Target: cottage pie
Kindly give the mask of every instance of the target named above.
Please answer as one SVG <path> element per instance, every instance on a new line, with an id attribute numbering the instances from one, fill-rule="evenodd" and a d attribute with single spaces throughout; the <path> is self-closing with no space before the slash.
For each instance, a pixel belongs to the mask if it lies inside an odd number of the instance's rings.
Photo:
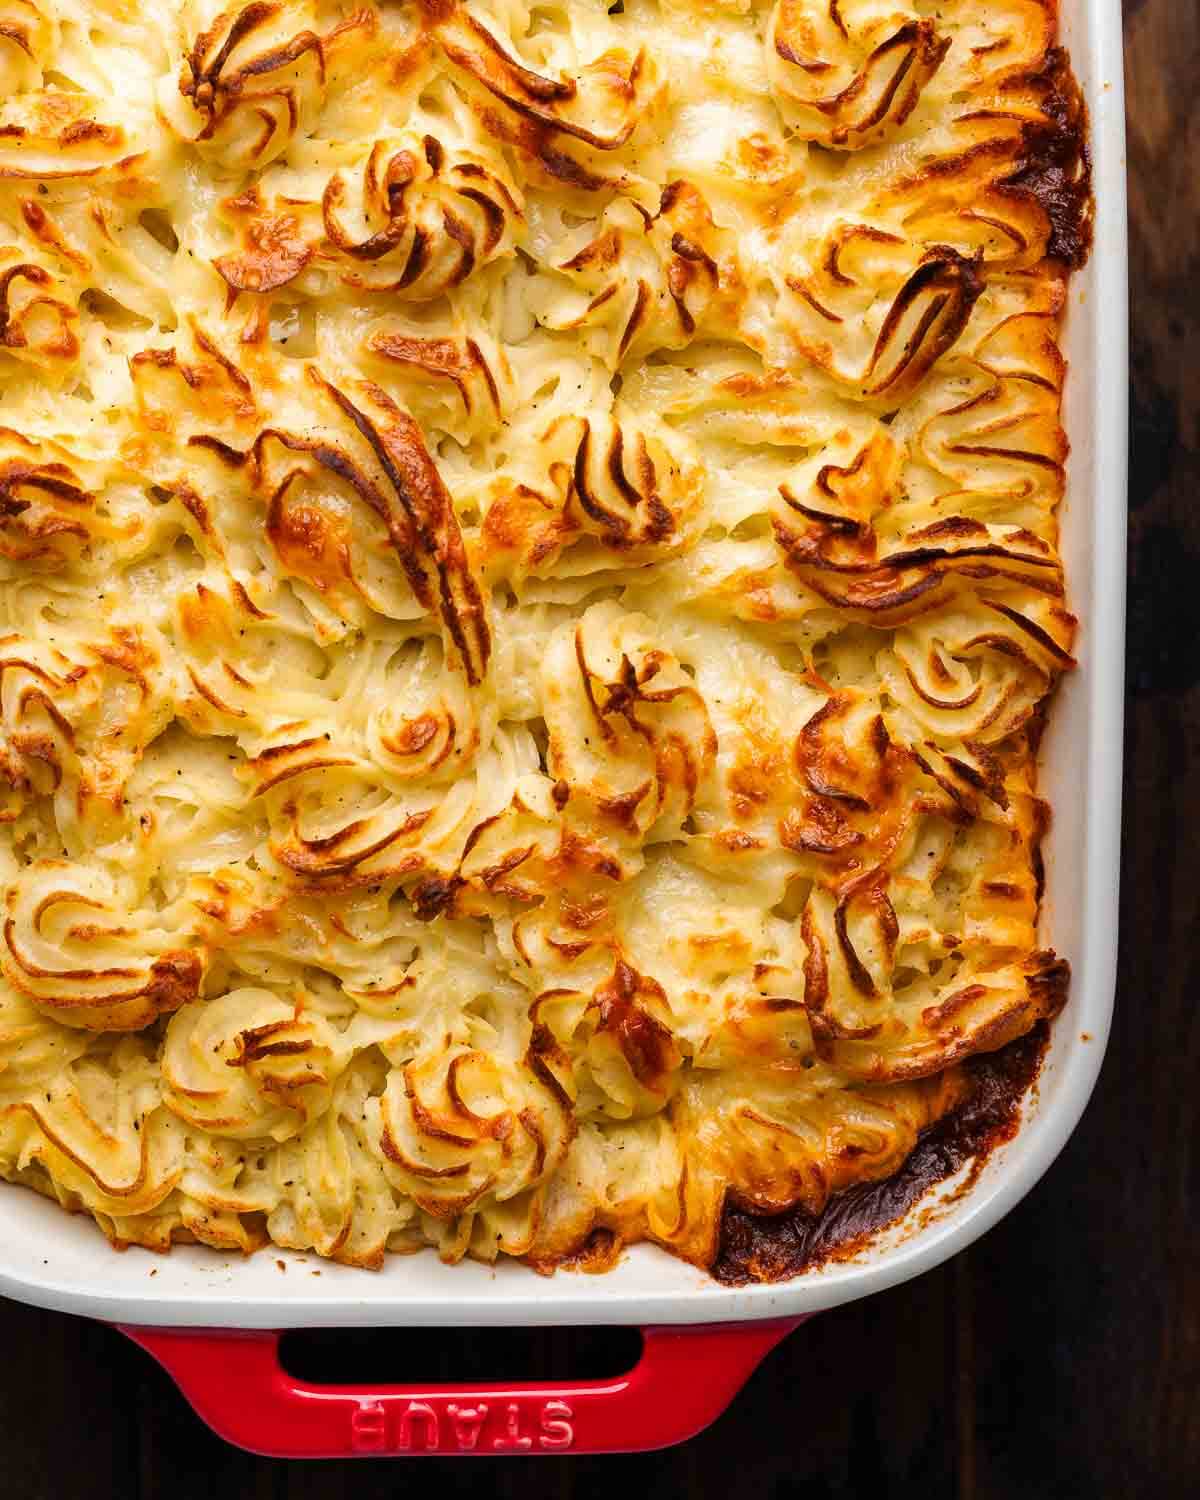
<path id="1" fill-rule="evenodd" d="M 389 1250 L 603 1264 L 638 1239 L 711 1267 L 727 1210 L 819 1215 L 834 1195 L 897 1173 L 923 1133 L 971 1094 L 971 1059 L 1004 1047 L 1062 1007 L 1068 967 L 1037 943 L 1043 805 L 1034 766 L 1045 701 L 1073 652 L 1055 516 L 1065 477 L 1058 333 L 1068 272 L 1086 251 L 1089 198 L 1081 103 L 1056 37 L 1055 0 L 249 0 L 0 0 L 0 1172 L 93 1217 L 115 1245 L 287 1246 L 374 1268 Z"/>

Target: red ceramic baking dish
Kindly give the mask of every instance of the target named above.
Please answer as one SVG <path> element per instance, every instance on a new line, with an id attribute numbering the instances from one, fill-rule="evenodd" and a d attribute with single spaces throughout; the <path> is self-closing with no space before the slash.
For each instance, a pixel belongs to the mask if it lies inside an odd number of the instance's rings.
<path id="1" fill-rule="evenodd" d="M 115 1256 L 93 1226 L 28 1193 L 0 1191 L 0 1293 L 23 1301 L 116 1323 L 167 1368 L 201 1417 L 229 1441 L 261 1453 L 285 1456 L 603 1452 L 654 1448 L 683 1440 L 714 1419 L 769 1349 L 807 1317 L 902 1282 L 945 1260 L 987 1230 L 1031 1188 L 1060 1151 L 1086 1104 L 1102 1060 L 1113 994 L 1116 949 L 1123 671 L 1126 424 L 1126 263 L 1121 18 L 1118 0 L 1065 0 L 1062 35 L 1089 105 L 1097 217 L 1092 258 L 1071 284 L 1064 343 L 1070 364 L 1064 421 L 1073 447 L 1061 527 L 1073 608 L 1083 621 L 1079 669 L 1061 685 L 1043 752 L 1043 787 L 1056 812 L 1046 849 L 1045 940 L 1070 960 L 1073 976 L 1069 1006 L 1054 1028 L 1036 1091 L 1026 1101 L 1018 1134 L 992 1153 L 966 1193 L 950 1178 L 909 1215 L 850 1260 L 827 1263 L 785 1283 L 727 1286 L 647 1245 L 636 1246 L 604 1277 L 562 1273 L 547 1279 L 518 1264 L 444 1266 L 431 1254 L 393 1258 L 378 1275 L 329 1264 L 280 1251 L 235 1260 L 198 1247 L 179 1246 L 165 1259 L 134 1251 Z M 314 1327 L 521 1326 L 634 1324 L 644 1330 L 643 1358 L 628 1375 L 592 1382 L 393 1387 L 312 1385 L 286 1375 L 278 1360 L 279 1331 Z"/>

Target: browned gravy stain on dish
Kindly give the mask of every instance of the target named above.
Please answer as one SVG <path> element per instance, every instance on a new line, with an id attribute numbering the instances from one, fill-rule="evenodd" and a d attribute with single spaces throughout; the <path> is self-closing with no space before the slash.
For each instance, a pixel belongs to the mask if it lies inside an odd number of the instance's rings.
<path id="1" fill-rule="evenodd" d="M 929 1189 L 972 1162 L 971 1172 L 961 1191 L 972 1184 L 991 1152 L 1018 1132 L 1021 1101 L 1041 1070 L 1050 1028 L 1045 1021 L 995 1053 L 973 1057 L 965 1065 L 975 1087 L 964 1104 L 924 1132 L 902 1169 L 890 1178 L 854 1187 L 832 1199 L 821 1214 L 814 1216 L 799 1207 L 777 1215 L 758 1214 L 728 1203 L 723 1216 L 720 1245 L 711 1273 L 728 1286 L 785 1279 L 831 1260 L 844 1260 L 862 1248 L 872 1235 L 903 1217 Z"/>
<path id="2" fill-rule="evenodd" d="M 1047 119 L 1022 126 L 1025 160 L 1006 185 L 1029 192 L 1036 198 L 1049 222 L 1050 230 L 1046 254 L 1074 269 L 1084 266 L 1091 248 L 1094 216 L 1087 108 L 1079 85 L 1071 70 L 1069 54 L 1062 47 L 1051 48 L 1040 71 L 1032 76 L 1043 91 L 1042 107 Z"/>

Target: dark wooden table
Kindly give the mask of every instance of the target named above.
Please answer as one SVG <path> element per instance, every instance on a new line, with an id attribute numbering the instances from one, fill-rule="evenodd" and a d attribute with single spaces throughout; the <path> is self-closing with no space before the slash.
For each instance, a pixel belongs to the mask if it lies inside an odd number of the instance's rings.
<path id="1" fill-rule="evenodd" d="M 105 1327 L 0 1301 L 0 1494 L 7 1500 L 223 1500 L 393 1497 L 418 1485 L 543 1500 L 627 1493 L 776 1500 L 882 1495 L 892 1500 L 1180 1500 L 1200 1494 L 1200 653 L 1195 609 L 1200 582 L 1200 11 L 1198 0 L 1126 0 L 1133 325 L 1130 608 L 1122 947 L 1115 1030 L 1097 1095 L 1069 1147 L 1038 1188 L 983 1242 L 916 1282 L 820 1318 L 797 1332 L 766 1361 L 724 1418 L 694 1443 L 664 1455 L 585 1459 L 288 1464 L 249 1458 L 214 1439 L 150 1360 Z M 447 1334 L 434 1376 L 464 1373 L 473 1355 Z M 570 1356 L 560 1335 L 546 1335 L 535 1352 L 544 1373 Z"/>

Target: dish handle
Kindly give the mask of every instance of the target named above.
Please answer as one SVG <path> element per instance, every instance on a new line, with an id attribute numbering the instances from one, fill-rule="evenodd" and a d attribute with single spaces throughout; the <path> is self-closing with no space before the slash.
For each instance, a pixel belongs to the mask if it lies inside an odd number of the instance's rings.
<path id="1" fill-rule="evenodd" d="M 287 1373 L 279 1361 L 280 1331 L 181 1329 L 122 1326 L 121 1330 L 165 1367 L 198 1415 L 224 1439 L 242 1448 L 268 1456 L 300 1458 L 437 1454 L 453 1456 L 647 1451 L 679 1443 L 701 1431 L 723 1411 L 765 1355 L 804 1318 L 724 1324 L 644 1327 L 642 1357 L 629 1373 L 605 1380 L 578 1382 L 483 1383 L 468 1385 L 316 1385 Z"/>

